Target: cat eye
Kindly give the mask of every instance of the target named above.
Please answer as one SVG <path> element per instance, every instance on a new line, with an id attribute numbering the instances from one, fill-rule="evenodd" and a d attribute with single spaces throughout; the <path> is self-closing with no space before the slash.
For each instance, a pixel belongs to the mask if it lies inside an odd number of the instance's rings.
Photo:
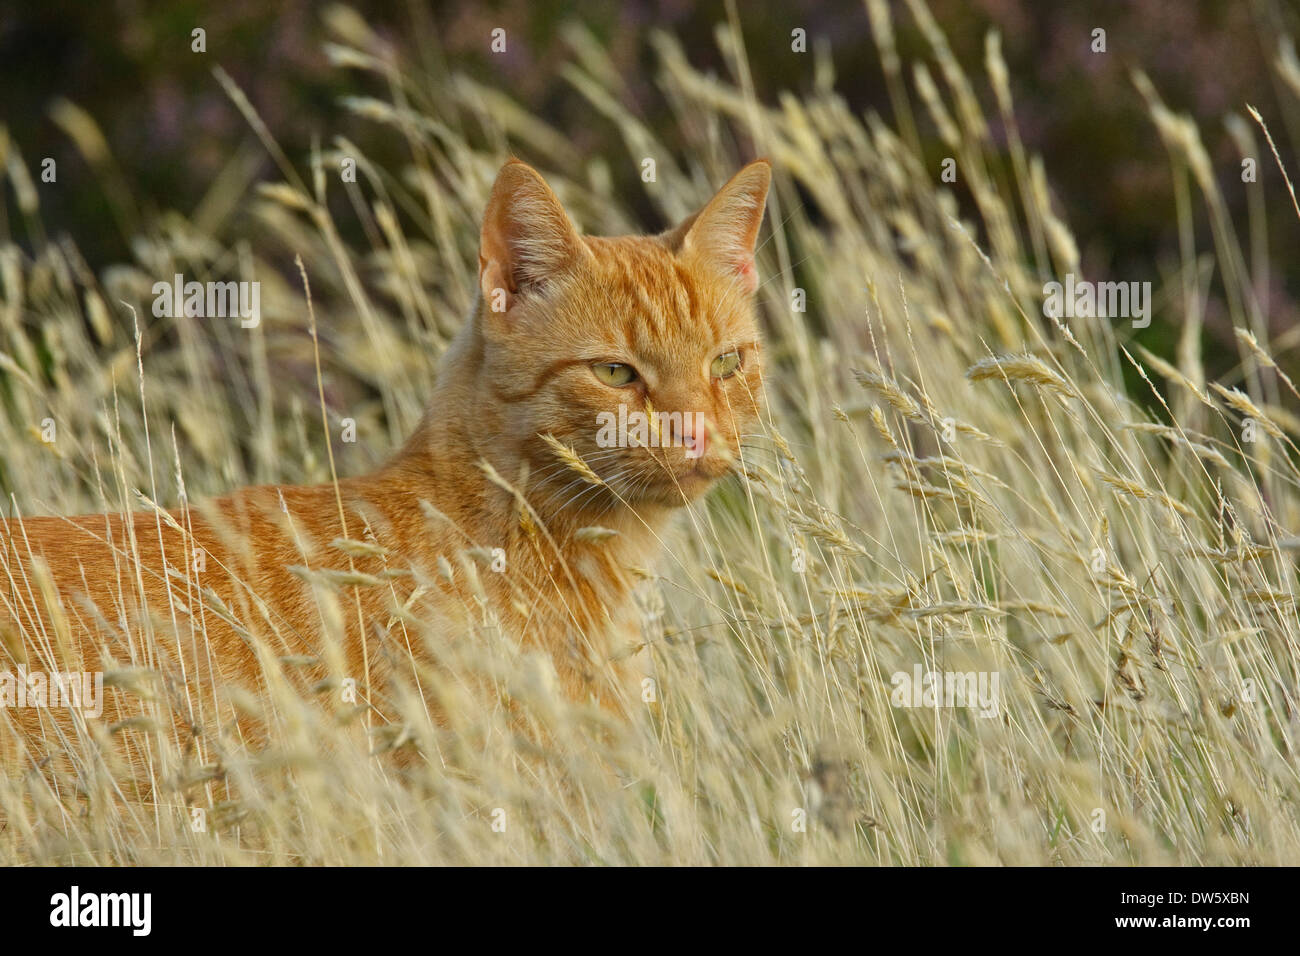
<path id="1" fill-rule="evenodd" d="M 637 373 L 630 365 L 609 362 L 611 363 L 596 363 L 591 366 L 593 372 L 600 381 L 612 387 L 625 387 L 637 379 Z"/>
<path id="2" fill-rule="evenodd" d="M 739 369 L 741 362 L 740 351 L 732 351 L 721 355 L 714 359 L 711 366 L 711 375 L 715 378 L 724 379 L 730 377 Z"/>

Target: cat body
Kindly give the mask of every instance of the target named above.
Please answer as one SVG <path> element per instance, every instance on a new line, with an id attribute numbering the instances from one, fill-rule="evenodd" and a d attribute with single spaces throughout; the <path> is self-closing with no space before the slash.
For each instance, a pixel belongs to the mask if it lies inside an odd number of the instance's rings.
<path id="1" fill-rule="evenodd" d="M 390 678 L 424 653 L 405 625 L 414 619 L 447 632 L 518 642 L 548 655 L 565 695 L 625 708 L 635 646 L 637 569 L 654 564 L 669 517 L 735 466 L 742 432 L 756 419 L 762 362 L 753 307 L 754 249 L 770 177 L 766 161 L 744 167 L 699 213 L 660 236 L 582 237 L 538 172 L 512 160 L 497 177 L 484 217 L 480 253 L 480 294 L 473 313 L 441 361 L 427 413 L 407 443 L 375 473 L 318 486 L 260 486 L 171 512 L 10 519 L 0 525 L 0 672 L 150 672 L 168 699 L 176 731 L 191 733 L 232 713 L 212 689 L 230 683 L 257 692 L 278 661 L 303 661 L 303 679 L 352 676 L 363 704 L 385 719 Z M 69 717 L 55 708 L 9 706 L 0 710 L 0 739 L 5 716 L 36 751 L 58 740 Z M 664 423 L 654 444 L 597 442 L 599 415 L 632 410 Z M 102 720 L 112 726 L 138 715 L 137 698 L 120 687 L 105 689 Z M 324 579 L 338 584 L 331 599 L 312 583 Z"/>

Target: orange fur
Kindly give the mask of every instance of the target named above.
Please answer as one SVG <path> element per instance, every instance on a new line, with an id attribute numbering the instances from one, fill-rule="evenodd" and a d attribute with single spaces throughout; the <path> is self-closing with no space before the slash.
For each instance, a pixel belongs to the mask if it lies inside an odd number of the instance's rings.
<path id="1" fill-rule="evenodd" d="M 392 624 L 399 606 L 443 628 L 468 631 L 482 616 L 467 569 L 456 558 L 469 548 L 504 549 L 507 570 L 497 574 L 480 565 L 478 579 L 505 633 L 550 655 L 566 694 L 618 707 L 627 675 L 618 644 L 635 631 L 629 568 L 653 563 L 662 526 L 676 507 L 698 496 L 729 469 L 757 409 L 761 361 L 752 301 L 756 280 L 752 256 L 771 174 L 762 160 L 743 168 L 704 209 L 670 232 L 655 237 L 581 237 L 540 175 L 516 160 L 501 169 L 485 212 L 480 251 L 481 292 L 473 314 L 444 357 L 428 411 L 418 429 L 390 461 L 372 474 L 314 487 L 249 487 L 200 507 L 161 513 L 29 518 L 0 524 L 0 669 L 117 671 L 132 666 L 158 673 L 178 732 L 194 734 L 215 714 L 211 687 L 226 681 L 259 690 L 268 678 L 255 646 L 262 640 L 271 656 L 322 659 L 304 678 L 327 675 L 322 636 L 327 613 L 297 567 L 371 578 L 367 587 L 342 586 L 343 663 L 383 717 L 386 681 L 408 652 Z M 667 436 L 701 443 L 705 453 L 695 460 L 678 448 L 598 447 L 596 414 L 631 407 L 703 413 L 704 427 Z M 9 709 L 30 746 L 51 748 L 66 717 L 55 709 Z M 598 378 L 592 365 L 613 362 L 635 367 L 638 380 L 618 388 Z M 602 479 L 596 485 L 583 479 L 542 435 L 576 451 Z M 105 691 L 105 723 L 132 717 L 131 694 Z M 739 348 L 741 367 L 725 380 L 711 375 L 713 360 Z M 598 542 L 578 532 L 594 525 L 618 532 Z M 368 543 L 368 549 L 335 545 L 337 538 Z M 418 580 L 437 582 L 417 595 Z"/>

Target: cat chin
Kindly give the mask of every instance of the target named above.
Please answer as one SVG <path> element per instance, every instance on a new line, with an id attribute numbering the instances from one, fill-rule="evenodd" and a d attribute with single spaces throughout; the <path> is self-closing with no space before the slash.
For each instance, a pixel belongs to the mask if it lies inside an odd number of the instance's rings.
<path id="1" fill-rule="evenodd" d="M 699 499 L 715 484 L 718 478 L 700 471 L 692 471 L 678 477 L 675 482 L 657 486 L 651 494 L 643 494 L 643 498 L 648 502 L 667 507 L 682 507 Z"/>

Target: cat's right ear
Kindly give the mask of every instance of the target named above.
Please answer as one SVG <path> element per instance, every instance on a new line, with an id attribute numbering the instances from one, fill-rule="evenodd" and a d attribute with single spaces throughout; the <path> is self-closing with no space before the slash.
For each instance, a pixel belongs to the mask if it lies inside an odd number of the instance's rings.
<path id="1" fill-rule="evenodd" d="M 748 164 L 735 174 L 701 210 L 670 231 L 661 235 L 661 240 L 676 253 L 694 257 L 737 282 L 746 293 L 754 293 L 759 283 L 755 262 L 755 248 L 764 213 L 765 204 L 771 181 L 771 168 L 768 160 L 760 159 Z"/>
<path id="2" fill-rule="evenodd" d="M 479 258 L 480 286 L 488 311 L 507 312 L 519 297 L 539 289 L 556 276 L 572 266 L 587 250 L 558 199 L 537 171 L 520 160 L 511 159 L 500 171 L 492 189 L 483 220 Z"/>

